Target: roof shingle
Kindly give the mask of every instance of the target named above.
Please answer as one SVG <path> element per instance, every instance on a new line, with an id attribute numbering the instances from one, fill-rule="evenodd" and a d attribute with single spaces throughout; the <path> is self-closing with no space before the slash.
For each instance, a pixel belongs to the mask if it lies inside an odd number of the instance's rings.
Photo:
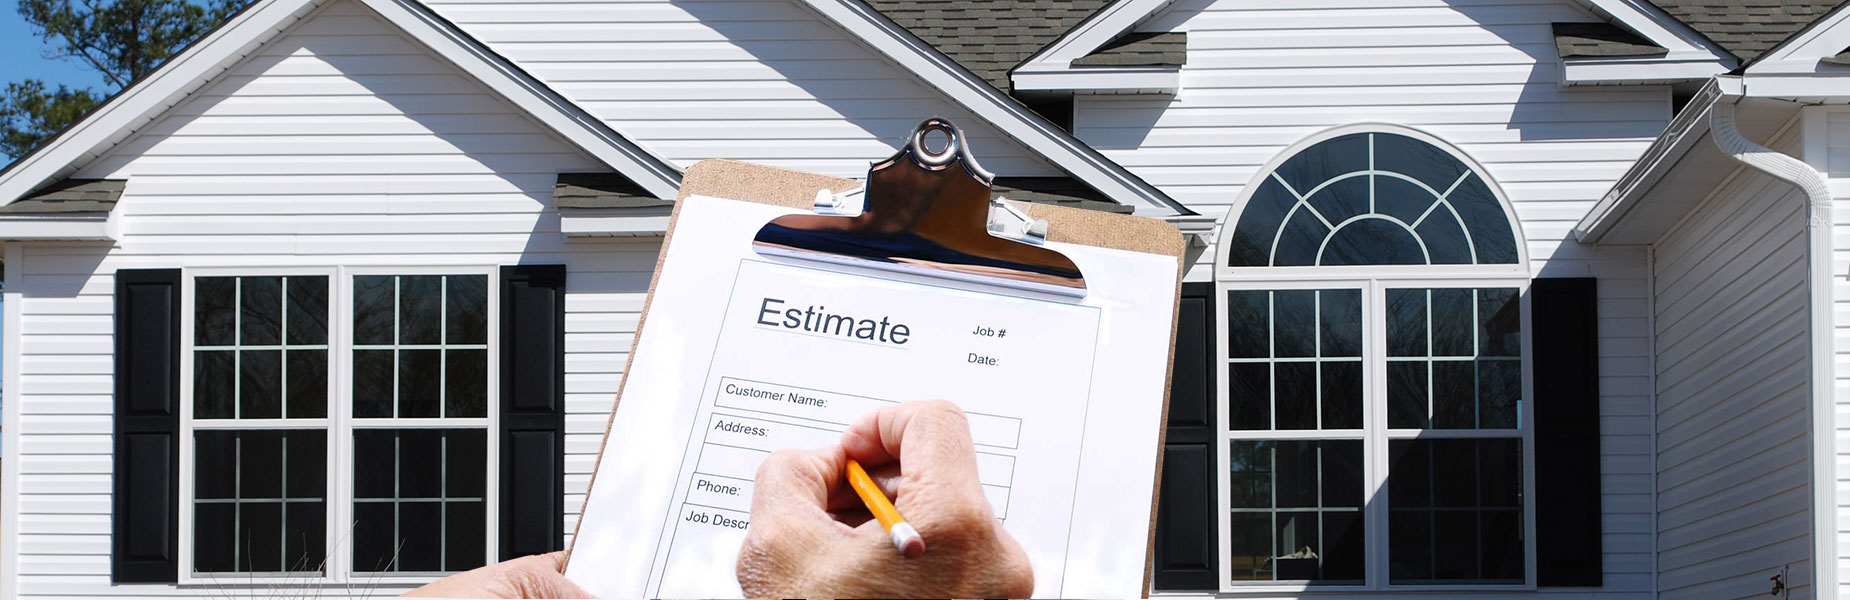
<path id="1" fill-rule="evenodd" d="M 1841 5 L 1839 0 L 1651 0 L 1653 4 L 1710 39 L 1745 62 L 1751 61 Z"/>
<path id="2" fill-rule="evenodd" d="M 926 3 L 913 0 L 865 0 L 869 5 L 1004 93 L 1012 90 L 1008 72 L 1108 4 L 1112 0 L 934 0 Z"/>
<path id="3" fill-rule="evenodd" d="M 1559 58 L 1661 56 L 1667 53 L 1667 49 L 1656 45 L 1628 30 L 1608 23 L 1554 23 L 1553 27 Z"/>
<path id="4" fill-rule="evenodd" d="M 1132 66 L 1180 66 L 1186 63 L 1187 36 L 1185 32 L 1132 33 L 1124 35 L 1087 56 L 1071 61 L 1074 66 L 1127 67 Z"/>
<path id="5" fill-rule="evenodd" d="M 125 190 L 126 180 L 66 179 L 50 185 L 12 203 L 0 207 L 0 215 L 68 214 L 85 213 L 109 213 Z"/>

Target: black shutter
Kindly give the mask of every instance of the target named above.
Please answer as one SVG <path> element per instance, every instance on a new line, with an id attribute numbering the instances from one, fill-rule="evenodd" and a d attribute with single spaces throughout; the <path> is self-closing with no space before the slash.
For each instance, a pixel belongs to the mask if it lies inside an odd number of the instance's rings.
<path id="1" fill-rule="evenodd" d="M 1215 319 L 1213 283 L 1184 283 L 1179 309 L 1155 541 L 1154 589 L 1161 590 L 1209 590 L 1218 588 L 1218 534 L 1214 437 L 1215 411 L 1214 327 Z"/>
<path id="2" fill-rule="evenodd" d="M 520 265 L 501 267 L 500 432 L 500 539 L 502 560 L 562 549 L 564 530 L 563 470 L 564 400 L 564 302 L 566 267 L 559 265 Z"/>
<path id="3" fill-rule="evenodd" d="M 1532 281 L 1531 300 L 1535 428 L 1536 502 L 1538 584 L 1544 586 L 1598 586 L 1602 584 L 1599 408 L 1596 285 L 1593 278 L 1545 278 Z"/>
<path id="4" fill-rule="evenodd" d="M 171 583 L 177 580 L 180 321 L 180 271 L 176 269 L 116 271 L 114 347 L 115 418 L 112 540 L 112 581 L 119 583 Z"/>

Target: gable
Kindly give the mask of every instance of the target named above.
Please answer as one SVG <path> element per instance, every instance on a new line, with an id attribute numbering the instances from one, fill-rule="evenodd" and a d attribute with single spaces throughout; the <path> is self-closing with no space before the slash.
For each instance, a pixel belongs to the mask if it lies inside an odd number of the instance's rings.
<path id="1" fill-rule="evenodd" d="M 933 115 L 948 118 L 964 129 L 982 166 L 1002 176 L 1053 176 L 1063 174 L 1035 152 L 992 127 L 908 71 L 893 64 L 802 4 L 788 0 L 649 1 L 536 4 L 514 1 L 463 2 L 447 0 L 429 3 L 433 10 L 639 142 L 683 166 L 707 158 L 728 158 L 842 177 L 864 177 L 869 161 L 892 154 L 920 121 Z"/>
<path id="2" fill-rule="evenodd" d="M 597 159 L 566 142 L 357 2 L 340 0 L 324 6 L 178 104 L 130 139 L 76 172 L 82 179 L 131 179 L 132 195 L 203 185 L 231 192 L 250 185 L 246 193 L 287 190 L 295 194 L 332 193 L 374 186 L 375 190 L 422 180 L 461 191 L 531 193 L 542 197 L 551 187 L 554 172 L 603 169 Z"/>

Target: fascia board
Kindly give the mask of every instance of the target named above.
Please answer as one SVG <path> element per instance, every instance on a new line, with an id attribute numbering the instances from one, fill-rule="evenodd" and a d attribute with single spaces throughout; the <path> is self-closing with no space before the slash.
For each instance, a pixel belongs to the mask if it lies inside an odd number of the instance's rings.
<path id="1" fill-rule="evenodd" d="M 1623 58 L 1603 59 L 1570 59 L 1562 61 L 1562 85 L 1577 85 L 1620 83 L 1650 83 L 1706 79 L 1727 72 L 1727 66 L 1706 56 L 1686 57 L 1655 57 L 1648 59 Z"/>
<path id="2" fill-rule="evenodd" d="M 1710 114 L 1715 103 L 1726 90 L 1714 79 L 1698 92 L 1658 138 L 1631 167 L 1573 228 L 1574 237 L 1581 243 L 1596 244 L 1685 156 L 1708 131 Z"/>
<path id="3" fill-rule="evenodd" d="M 1673 55 L 1692 52 L 1707 56 L 1725 67 L 1724 71 L 1731 70 L 1740 64 L 1735 56 L 1690 27 L 1645 0 L 1579 0 L 1585 5 L 1597 12 L 1609 17 L 1654 43 L 1665 48 Z"/>
<path id="4" fill-rule="evenodd" d="M 917 76 L 1005 134 L 1035 150 L 1064 170 L 1110 198 L 1133 201 L 1134 215 L 1160 217 L 1194 213 L 1188 208 L 1019 104 L 1015 102 L 858 0 L 802 0 L 813 10 L 902 68 Z"/>
<path id="5" fill-rule="evenodd" d="M 1072 61 L 1090 54 L 1173 2 L 1175 0 L 1120 0 L 1105 7 L 1097 14 L 1083 22 L 1030 57 L 1022 63 L 1022 68 L 1063 69 L 1069 66 Z"/>
<path id="6" fill-rule="evenodd" d="M 671 162 L 641 147 L 603 121 L 598 119 L 462 32 L 452 24 L 419 5 L 415 0 L 358 0 L 378 14 L 564 138 L 614 169 L 661 200 L 676 198 L 681 178 L 680 170 Z"/>
<path id="7" fill-rule="evenodd" d="M 567 237 L 608 237 L 612 236 L 627 237 L 664 235 L 667 230 L 670 219 L 670 215 L 632 216 L 598 215 L 586 214 L 571 214 L 561 213 L 561 232 Z"/>
<path id="8" fill-rule="evenodd" d="M 99 155 L 126 137 L 126 133 L 142 127 L 204 85 L 215 76 L 321 4 L 325 0 L 259 0 L 256 4 L 237 14 L 153 72 L 121 92 L 68 129 L 0 173 L 0 205 L 11 203 L 74 168 L 75 163 Z"/>
<path id="9" fill-rule="evenodd" d="M 14 216 L 0 217 L 0 240 L 17 241 L 111 241 L 117 239 L 117 232 L 113 218 L 103 214 L 88 214 L 81 216 L 42 217 L 38 216 Z"/>
<path id="10" fill-rule="evenodd" d="M 1018 71 L 1010 76 L 1016 90 L 1047 91 L 1136 91 L 1150 90 L 1154 93 L 1175 93 L 1180 87 L 1180 69 L 1175 67 L 1163 68 L 1095 68 L 1028 72 Z"/>
<path id="11" fill-rule="evenodd" d="M 1850 73 L 1843 75 L 1828 75 L 1810 74 L 1747 76 L 1742 78 L 1744 83 L 1742 97 L 1802 100 L 1808 103 L 1822 103 L 1841 104 L 1850 101 Z"/>

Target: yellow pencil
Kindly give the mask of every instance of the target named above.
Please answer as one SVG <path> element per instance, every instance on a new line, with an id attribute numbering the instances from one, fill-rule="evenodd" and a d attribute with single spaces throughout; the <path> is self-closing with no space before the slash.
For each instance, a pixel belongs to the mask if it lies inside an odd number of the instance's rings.
<path id="1" fill-rule="evenodd" d="M 915 558 L 924 552 L 925 544 L 921 536 L 905 519 L 858 462 L 851 459 L 847 461 L 848 480 L 851 486 L 888 533 L 891 541 L 896 549 L 906 558 Z"/>

